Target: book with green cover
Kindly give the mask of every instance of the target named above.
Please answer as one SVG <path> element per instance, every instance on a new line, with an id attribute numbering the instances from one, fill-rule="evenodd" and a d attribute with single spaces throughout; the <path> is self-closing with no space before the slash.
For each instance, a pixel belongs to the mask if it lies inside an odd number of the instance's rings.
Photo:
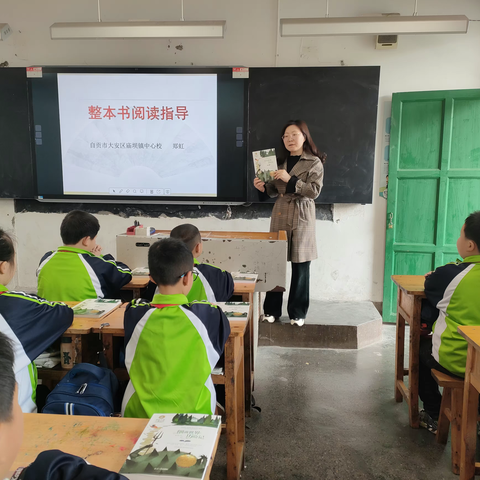
<path id="1" fill-rule="evenodd" d="M 81 317 L 100 318 L 104 316 L 109 313 L 116 308 L 122 303 L 121 300 L 107 299 L 87 299 L 73 307 L 74 315 L 77 317 Z"/>
<path id="2" fill-rule="evenodd" d="M 204 479 L 208 463 L 213 453 L 221 425 L 221 417 L 213 415 L 185 414 L 155 414 L 151 418 L 119 473 L 131 480 L 152 480 L 156 476 L 160 476 L 165 480 L 188 478 Z"/>
<path id="3" fill-rule="evenodd" d="M 252 152 L 253 159 L 254 163 L 254 169 L 256 177 L 262 181 L 266 183 L 273 180 L 273 172 L 278 170 L 277 161 L 274 148 L 262 150 Z"/>

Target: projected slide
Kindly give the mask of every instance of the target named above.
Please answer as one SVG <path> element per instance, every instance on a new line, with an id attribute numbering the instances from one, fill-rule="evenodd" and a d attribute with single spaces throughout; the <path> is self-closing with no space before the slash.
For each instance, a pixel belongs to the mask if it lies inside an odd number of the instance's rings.
<path id="1" fill-rule="evenodd" d="M 148 196 L 200 196 L 213 197 L 217 195 L 217 77 L 213 74 L 58 74 L 58 86 L 62 161 L 64 194 L 84 194 Z"/>

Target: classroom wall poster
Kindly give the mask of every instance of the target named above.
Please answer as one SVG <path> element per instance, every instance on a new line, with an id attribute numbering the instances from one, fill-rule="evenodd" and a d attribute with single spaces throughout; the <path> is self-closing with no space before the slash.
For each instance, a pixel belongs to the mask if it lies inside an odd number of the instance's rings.
<path id="1" fill-rule="evenodd" d="M 382 169 L 380 179 L 379 196 L 383 198 L 387 199 L 388 193 L 388 179 L 389 157 L 390 141 L 391 119 L 391 114 L 392 102 L 387 100 L 384 104 L 384 128 L 382 140 L 382 146 L 383 158 Z"/>

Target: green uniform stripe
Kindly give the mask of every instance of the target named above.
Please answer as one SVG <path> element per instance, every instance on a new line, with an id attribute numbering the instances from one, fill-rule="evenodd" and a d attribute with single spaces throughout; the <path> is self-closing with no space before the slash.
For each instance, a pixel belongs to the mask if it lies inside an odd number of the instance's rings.
<path id="1" fill-rule="evenodd" d="M 30 379 L 32 390 L 32 394 L 31 398 L 34 404 L 36 404 L 36 389 L 38 381 L 38 375 L 36 366 L 33 362 L 29 364 L 28 368 Z"/>

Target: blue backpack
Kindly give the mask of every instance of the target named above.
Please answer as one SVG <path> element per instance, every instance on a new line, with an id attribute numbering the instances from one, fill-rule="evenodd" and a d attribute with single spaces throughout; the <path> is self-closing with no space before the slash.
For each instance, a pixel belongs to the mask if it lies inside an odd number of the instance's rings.
<path id="1" fill-rule="evenodd" d="M 111 370 L 86 363 L 82 363 L 74 366 L 70 372 L 57 384 L 53 390 L 47 397 L 42 413 L 55 414 L 98 416 L 111 416 L 114 412 L 114 401 L 115 395 L 118 389 L 118 380 Z"/>

